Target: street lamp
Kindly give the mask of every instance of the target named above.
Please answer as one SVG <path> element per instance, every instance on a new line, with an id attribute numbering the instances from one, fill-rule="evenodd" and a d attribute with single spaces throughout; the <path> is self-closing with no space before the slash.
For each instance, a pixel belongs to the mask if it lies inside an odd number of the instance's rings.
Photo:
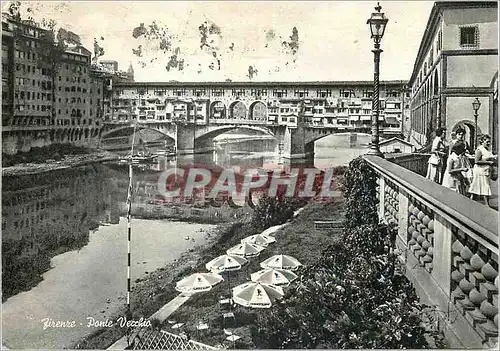
<path id="1" fill-rule="evenodd" d="M 378 2 L 375 8 L 377 12 L 373 12 L 367 23 L 370 27 L 371 33 L 371 37 L 374 41 L 374 48 L 372 51 L 374 54 L 374 88 L 372 104 L 372 115 L 371 140 L 370 149 L 368 154 L 384 157 L 379 148 L 379 73 L 380 54 L 383 50 L 380 49 L 380 43 L 384 34 L 388 20 L 383 13 L 380 12 L 382 8 Z"/>
<path id="2" fill-rule="evenodd" d="M 473 102 L 472 105 L 474 112 L 474 124 L 475 122 L 474 131 L 474 144 L 477 148 L 478 126 L 478 111 L 481 106 L 481 103 L 477 97 L 476 98 Z"/>

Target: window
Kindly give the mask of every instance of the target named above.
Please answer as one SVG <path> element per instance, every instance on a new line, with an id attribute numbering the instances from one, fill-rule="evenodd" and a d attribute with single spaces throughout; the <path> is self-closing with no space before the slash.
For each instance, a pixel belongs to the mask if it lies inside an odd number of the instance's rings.
<path id="1" fill-rule="evenodd" d="M 224 96 L 224 89 L 212 89 L 211 93 L 213 95 L 211 96 L 219 97 Z"/>
<path id="2" fill-rule="evenodd" d="M 309 91 L 306 89 L 302 90 L 295 90 L 294 92 L 294 96 L 297 97 L 304 98 L 302 97 L 307 97 L 309 95 Z"/>
<path id="3" fill-rule="evenodd" d="M 326 89 L 324 90 L 317 90 L 316 94 L 318 98 L 319 97 L 323 98 L 330 97 L 332 96 L 332 92 L 331 89 Z"/>
<path id="4" fill-rule="evenodd" d="M 281 90 L 275 89 L 273 91 L 273 97 L 279 97 L 277 98 L 286 97 L 287 95 L 287 90 L 285 89 Z"/>
<path id="5" fill-rule="evenodd" d="M 245 89 L 232 89 L 232 96 L 241 97 L 241 96 L 245 96 Z"/>
<path id="6" fill-rule="evenodd" d="M 177 96 L 184 96 L 186 92 L 185 93 L 185 89 L 174 89 L 173 92 L 174 95 Z"/>
<path id="7" fill-rule="evenodd" d="M 478 27 L 476 26 L 465 26 L 460 28 L 460 47 L 465 48 L 478 47 L 479 45 L 479 38 Z"/>
<path id="8" fill-rule="evenodd" d="M 356 97 L 355 93 L 353 89 L 340 89 L 340 97 L 347 98 L 352 97 Z"/>
<path id="9" fill-rule="evenodd" d="M 365 98 L 371 98 L 373 96 L 373 92 L 370 90 L 363 90 L 362 92 L 362 96 Z"/>
<path id="10" fill-rule="evenodd" d="M 256 96 L 258 97 L 263 96 L 267 96 L 267 89 L 251 89 L 251 96 Z"/>

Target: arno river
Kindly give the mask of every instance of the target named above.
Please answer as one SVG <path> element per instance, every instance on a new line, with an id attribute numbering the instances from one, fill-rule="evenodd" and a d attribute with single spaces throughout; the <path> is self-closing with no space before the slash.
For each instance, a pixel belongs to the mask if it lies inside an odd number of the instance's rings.
<path id="1" fill-rule="evenodd" d="M 126 221 L 123 215 L 128 183 L 127 170 L 122 167 L 101 164 L 32 175 L 2 179 L 2 287 L 3 291 L 2 318 L 3 344 L 10 348 L 64 348 L 93 331 L 86 327 L 87 316 L 104 320 L 125 304 L 126 291 L 127 237 Z M 178 257 L 187 250 L 206 241 L 206 231 L 212 225 L 145 219 L 133 219 L 132 250 L 132 281 L 144 276 Z M 344 164 L 366 151 L 366 146 L 361 144 L 350 148 L 328 144 L 316 145 L 316 167 L 322 167 Z M 135 175 L 136 192 L 134 207 L 156 194 L 148 190 L 154 188 L 154 177 L 143 173 Z M 43 318 L 58 320 L 75 320 L 78 327 L 43 329 Z"/>

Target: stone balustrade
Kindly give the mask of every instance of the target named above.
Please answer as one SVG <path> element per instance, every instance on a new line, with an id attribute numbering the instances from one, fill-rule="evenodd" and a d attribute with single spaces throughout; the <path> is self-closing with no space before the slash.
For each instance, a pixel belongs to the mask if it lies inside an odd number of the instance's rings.
<path id="1" fill-rule="evenodd" d="M 413 153 L 409 154 L 387 154 L 386 159 L 391 161 L 405 168 L 423 176 L 425 176 L 427 171 L 428 164 L 428 160 L 431 154 L 428 153 Z"/>
<path id="2" fill-rule="evenodd" d="M 379 218 L 383 221 L 396 227 L 397 235 L 396 244 L 408 277 L 412 282 L 422 302 L 435 307 L 440 326 L 451 348 L 477 348 L 494 347 L 498 342 L 498 213 L 492 209 L 428 180 L 413 171 L 382 158 L 366 155 L 363 157 L 378 174 Z"/>

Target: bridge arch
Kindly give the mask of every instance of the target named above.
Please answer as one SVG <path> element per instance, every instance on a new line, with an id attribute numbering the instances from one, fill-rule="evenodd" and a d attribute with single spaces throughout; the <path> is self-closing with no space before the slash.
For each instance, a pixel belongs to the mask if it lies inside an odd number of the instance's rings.
<path id="1" fill-rule="evenodd" d="M 214 138 L 222 134 L 235 129 L 257 132 L 261 135 L 267 135 L 276 138 L 276 135 L 272 131 L 265 127 L 249 125 L 245 126 L 237 125 L 231 125 L 229 126 L 220 126 L 207 130 L 202 133 L 196 135 L 194 143 L 195 143 L 196 147 L 206 147 L 213 144 Z"/>
<path id="2" fill-rule="evenodd" d="M 134 128 L 133 126 L 128 125 L 126 126 L 125 126 L 110 130 L 106 132 L 101 133 L 101 139 L 105 139 L 110 138 L 116 136 L 124 136 L 123 133 L 125 131 L 130 131 L 130 133 L 125 133 L 128 135 L 132 135 Z M 158 129 L 145 126 L 137 126 L 137 130 L 151 130 L 161 134 L 169 138 L 170 139 L 175 140 L 176 138 L 174 134 L 171 134 Z"/>
<path id="3" fill-rule="evenodd" d="M 371 134 L 370 133 L 358 132 L 353 132 L 337 131 L 333 132 L 326 130 L 322 130 L 317 132 L 311 133 L 308 135 L 306 135 L 305 141 L 305 145 L 306 149 L 313 150 L 314 150 L 314 144 L 318 141 L 326 137 L 333 136 L 338 136 L 340 137 L 352 134 L 356 134 L 359 138 L 359 136 L 371 138 Z M 381 141 L 384 140 L 381 137 Z"/>
<path id="4" fill-rule="evenodd" d="M 247 119 L 247 107 L 244 102 L 238 100 L 233 102 L 229 105 L 229 118 L 232 119 L 244 120 Z"/>
<path id="5" fill-rule="evenodd" d="M 214 101 L 210 104 L 209 113 L 209 118 L 214 119 L 226 119 L 227 117 L 227 108 L 224 102 L 217 100 L 218 101 Z"/>
<path id="6" fill-rule="evenodd" d="M 263 101 L 259 100 L 252 102 L 249 107 L 248 119 L 251 120 L 262 121 L 266 121 L 267 119 L 267 106 Z"/>

